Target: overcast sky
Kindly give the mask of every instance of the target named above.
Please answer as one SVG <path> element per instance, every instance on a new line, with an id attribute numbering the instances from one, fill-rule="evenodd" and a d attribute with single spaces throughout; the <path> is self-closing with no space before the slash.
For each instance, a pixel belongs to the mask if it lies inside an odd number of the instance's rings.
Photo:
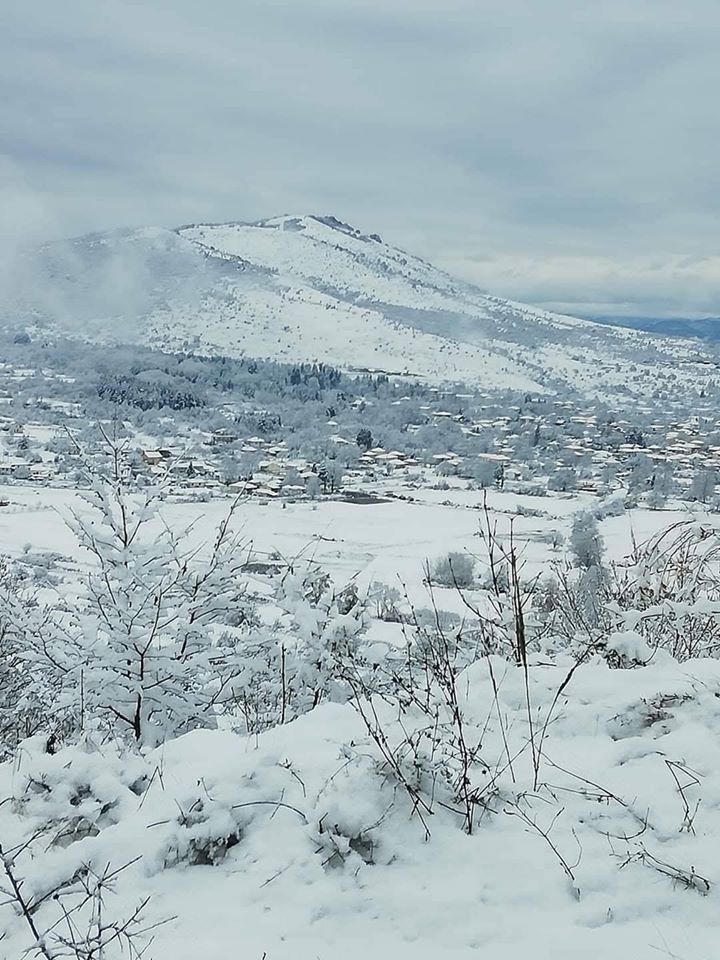
<path id="1" fill-rule="evenodd" d="M 0 209 L 4 238 L 78 233 L 120 225 L 257 218 L 295 212 L 331 213 L 480 283 L 497 294 L 582 312 L 720 315 L 718 213 L 720 206 L 720 2 L 714 0 L 241 0 L 40 0 L 4 4 L 0 20 Z"/>

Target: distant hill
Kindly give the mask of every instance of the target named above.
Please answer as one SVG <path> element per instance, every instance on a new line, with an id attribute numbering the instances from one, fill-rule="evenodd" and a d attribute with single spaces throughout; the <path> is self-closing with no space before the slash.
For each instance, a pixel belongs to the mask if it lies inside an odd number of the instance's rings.
<path id="1" fill-rule="evenodd" d="M 720 342 L 720 318 L 711 317 L 699 319 L 692 319 L 679 317 L 657 319 L 650 317 L 622 316 L 618 317 L 596 316 L 586 318 L 598 323 L 613 326 L 617 326 L 649 332 L 655 335 L 664 336 L 690 338 L 697 338 L 711 342 Z"/>

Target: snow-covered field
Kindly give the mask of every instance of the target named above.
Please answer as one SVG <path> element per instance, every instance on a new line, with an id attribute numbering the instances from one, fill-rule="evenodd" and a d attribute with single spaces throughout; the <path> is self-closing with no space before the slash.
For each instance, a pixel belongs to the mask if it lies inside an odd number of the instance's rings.
<path id="1" fill-rule="evenodd" d="M 233 526 L 257 555 L 312 559 L 341 583 L 355 580 L 366 589 L 373 581 L 407 585 L 414 600 L 427 599 L 422 582 L 424 564 L 451 550 L 479 556 L 483 553 L 480 536 L 485 498 L 484 493 L 462 489 L 418 491 L 414 501 L 401 500 L 364 504 L 339 501 L 303 502 L 241 500 L 234 511 Z M 84 510 L 82 498 L 71 489 L 0 484 L 0 499 L 10 503 L 0 510 L 0 552 L 19 555 L 27 548 L 73 555 L 77 551 L 66 521 L 72 512 Z M 485 496 L 499 534 L 508 534 L 511 522 L 521 558 L 533 576 L 551 559 L 561 559 L 546 540 L 554 530 L 567 537 L 573 515 L 597 502 L 590 495 L 559 495 L 547 499 L 492 490 Z M 679 519 L 693 515 L 682 509 L 659 511 L 637 509 L 603 521 L 601 527 L 610 559 L 620 559 L 630 551 L 633 537 L 640 542 Z M 166 503 L 162 514 L 173 529 L 191 527 L 190 542 L 198 548 L 211 542 L 213 532 L 228 511 L 232 496 L 201 503 L 191 501 Z M 517 515 L 518 507 L 541 514 L 537 516 Z M 444 600 L 453 602 L 453 590 Z"/>
<path id="2" fill-rule="evenodd" d="M 706 960 L 716 956 L 720 923 L 715 885 L 720 857 L 720 661 L 677 661 L 660 651 L 642 668 L 613 669 L 596 657 L 575 668 L 569 654 L 534 655 L 528 674 L 502 657 L 481 658 L 461 673 L 456 686 L 468 739 L 478 744 L 471 777 L 477 800 L 473 835 L 465 833 L 457 805 L 445 804 L 442 781 L 423 810 L 379 762 L 378 746 L 352 704 L 326 703 L 291 722 L 252 737 L 227 730 L 197 731 L 132 756 L 106 740 L 99 750 L 72 746 L 48 756 L 39 736 L 0 769 L 0 842 L 7 851 L 31 829 L 44 831 L 43 854 L 27 867 L 26 894 L 39 893 L 84 863 L 129 865 L 117 878 L 105 909 L 124 916 L 148 896 L 144 923 L 163 921 L 146 956 L 159 960 L 332 960 L 366 960 L 369 955 L 407 960 L 491 958 L 675 958 Z M 238 504 L 233 523 L 260 556 L 313 559 L 341 585 L 353 579 L 362 595 L 374 582 L 403 586 L 414 605 L 429 605 L 423 564 L 449 551 L 483 556 L 481 493 L 423 490 L 416 500 L 360 505 L 339 502 Z M 88 563 L 63 521 L 70 511 L 84 509 L 76 491 L 0 487 L 0 550 L 14 557 L 47 550 L 65 555 L 76 579 Z M 531 498 L 494 491 L 488 494 L 489 517 L 503 535 L 511 525 L 529 576 L 563 558 L 563 548 L 549 545 L 554 531 L 568 535 L 573 513 L 590 505 L 589 497 Z M 621 559 L 633 545 L 685 516 L 682 512 L 636 510 L 601 521 L 608 559 Z M 201 503 L 166 502 L 162 517 L 175 530 L 192 523 L 191 542 L 202 551 L 228 508 L 228 499 Z M 14 960 L 32 943 L 26 921 L 2 906 L 0 955 Z M 371 619 L 367 635 L 381 644 L 401 641 L 400 625 Z M 93 826 L 60 842 L 49 827 L 69 815 Z M 434 596 L 439 609 L 464 612 L 457 590 L 437 587 Z M 392 705 L 376 703 L 377 716 L 391 739 L 400 735 Z M 410 730 L 423 719 L 410 709 L 404 721 Z M 52 910 L 47 903 L 38 910 L 38 923 Z"/>

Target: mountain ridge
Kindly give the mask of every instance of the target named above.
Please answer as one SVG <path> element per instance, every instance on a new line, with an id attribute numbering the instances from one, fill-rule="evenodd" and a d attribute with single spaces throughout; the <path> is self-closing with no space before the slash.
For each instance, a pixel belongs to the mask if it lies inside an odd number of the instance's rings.
<path id="1" fill-rule="evenodd" d="M 640 332 L 610 327 L 496 297 L 383 240 L 378 233 L 367 233 L 332 215 L 305 214 L 246 221 L 184 224 L 176 228 L 141 227 L 99 232 L 44 246 L 24 262 L 5 312 L 16 324 L 57 328 L 92 340 L 137 341 L 166 349 L 258 357 L 288 362 L 320 360 L 350 370 L 371 370 L 422 377 L 434 381 L 468 381 L 493 389 L 509 388 L 538 391 L 576 390 L 585 394 L 625 393 L 650 397 L 659 388 L 695 390 L 701 352 L 706 377 L 715 355 L 698 350 L 697 342 L 668 341 Z"/>

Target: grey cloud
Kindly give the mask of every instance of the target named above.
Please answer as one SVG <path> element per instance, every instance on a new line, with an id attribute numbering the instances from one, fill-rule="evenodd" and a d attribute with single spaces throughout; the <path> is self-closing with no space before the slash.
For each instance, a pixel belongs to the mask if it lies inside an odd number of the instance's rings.
<path id="1" fill-rule="evenodd" d="M 574 253 L 608 262 L 658 255 L 667 266 L 675 255 L 713 253 L 720 177 L 714 162 L 720 143 L 713 103 L 720 76 L 715 47 L 720 15 L 716 0 L 681 5 L 673 0 L 608 0 L 601 4 L 580 4 L 572 0 L 283 0 L 150 1 L 72 0 L 66 4 L 16 5 L 7 13 L 0 42 L 0 147 L 55 231 L 70 233 L 134 223 L 176 224 L 188 220 L 249 218 L 295 211 L 333 212 L 434 260 L 468 263 L 480 257 L 552 259 L 546 275 L 559 285 L 544 300 L 578 302 L 623 298 L 612 271 L 604 271 L 599 298 L 580 287 L 588 281 L 588 270 L 557 277 L 557 260 Z M 695 279 L 709 302 L 718 290 L 704 274 Z M 497 291 L 520 297 L 533 289 L 518 276 L 514 288 Z M 656 310 L 660 286 L 638 295 Z M 681 301 L 685 289 L 671 269 L 672 296 Z"/>
<path id="2" fill-rule="evenodd" d="M 720 284 L 720 257 L 639 256 L 622 258 L 581 255 L 560 256 L 546 255 L 541 257 L 508 256 L 447 260 L 445 267 L 496 293 L 540 304 L 551 310 L 585 316 L 653 316 L 659 318 L 679 316 L 693 320 L 718 315 Z"/>

